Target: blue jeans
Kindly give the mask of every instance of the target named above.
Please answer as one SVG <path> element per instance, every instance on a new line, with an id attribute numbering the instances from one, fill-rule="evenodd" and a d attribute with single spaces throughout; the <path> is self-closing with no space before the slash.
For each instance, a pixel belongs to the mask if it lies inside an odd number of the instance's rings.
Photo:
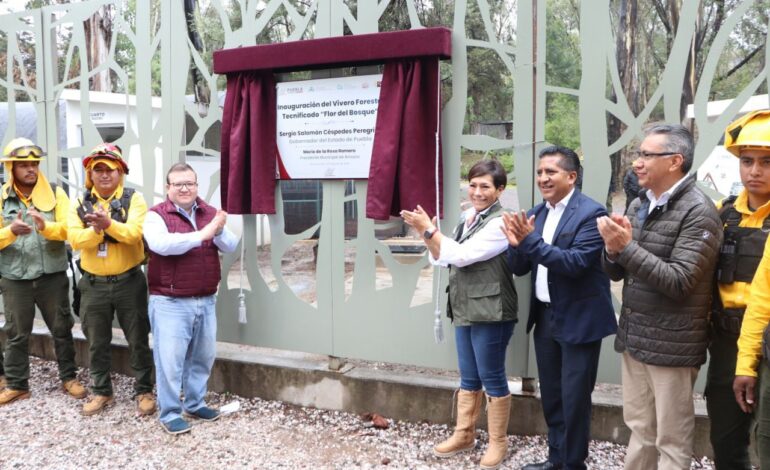
<path id="1" fill-rule="evenodd" d="M 151 294 L 149 301 L 149 314 L 153 337 L 153 354 L 155 365 L 158 402 L 160 410 L 160 422 L 167 423 L 182 416 L 182 411 L 194 412 L 204 406 L 207 384 L 216 355 L 216 334 L 215 295 L 204 297 L 169 297 Z M 184 390 L 184 404 L 180 399 L 180 393 Z"/>
<path id="2" fill-rule="evenodd" d="M 510 394 L 505 368 L 505 353 L 513 332 L 515 321 L 484 323 L 475 324 L 468 326 L 455 326 L 455 336 L 461 380 L 460 389 L 472 391 L 482 390 L 482 386 L 490 397 L 502 397 Z"/>

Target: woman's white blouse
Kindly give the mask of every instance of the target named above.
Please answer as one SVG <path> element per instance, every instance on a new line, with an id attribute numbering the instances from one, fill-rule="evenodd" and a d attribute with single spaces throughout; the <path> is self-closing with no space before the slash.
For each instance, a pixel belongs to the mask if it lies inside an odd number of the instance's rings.
<path id="1" fill-rule="evenodd" d="M 509 245 L 508 241 L 503 231 L 503 217 L 497 217 L 488 223 L 478 232 L 461 244 L 449 236 L 444 236 L 441 241 L 439 258 L 437 260 L 430 256 L 431 264 L 445 267 L 452 265 L 459 267 L 464 267 L 477 262 L 489 260 L 505 251 Z M 472 217 L 475 211 L 470 209 L 463 214 Z M 464 216 L 461 220 L 468 220 Z"/>

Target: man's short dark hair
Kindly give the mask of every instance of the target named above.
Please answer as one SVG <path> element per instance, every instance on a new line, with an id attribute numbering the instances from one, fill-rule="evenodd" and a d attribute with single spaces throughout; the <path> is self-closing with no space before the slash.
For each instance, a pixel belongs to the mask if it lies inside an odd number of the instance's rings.
<path id="1" fill-rule="evenodd" d="M 576 172 L 575 188 L 582 189 L 583 169 L 579 157 L 575 151 L 566 147 L 556 145 L 543 148 L 539 154 L 539 160 L 547 156 L 561 156 L 557 164 L 559 167 L 568 172 Z"/>
<path id="2" fill-rule="evenodd" d="M 498 160 L 490 159 L 485 159 L 479 161 L 471 167 L 468 173 L 468 180 L 469 182 L 474 178 L 487 175 L 491 175 L 495 188 L 505 187 L 507 183 L 507 174 L 503 166 Z"/>
<path id="3" fill-rule="evenodd" d="M 167 184 L 170 184 L 169 176 L 171 173 L 178 172 L 192 171 L 196 176 L 197 181 L 197 174 L 193 168 L 188 164 L 183 162 L 179 162 L 172 165 L 169 169 L 167 173 L 166 180 Z"/>
<path id="4" fill-rule="evenodd" d="M 665 151 L 674 154 L 680 154 L 683 156 L 682 173 L 687 174 L 692 167 L 694 158 L 694 142 L 691 132 L 685 127 L 679 124 L 654 123 L 647 126 L 644 130 L 645 136 L 654 135 L 663 135 L 667 136 L 665 147 Z"/>
<path id="5" fill-rule="evenodd" d="M 562 146 L 554 145 L 542 149 L 539 154 L 539 159 L 549 156 L 562 156 L 557 164 L 559 167 L 566 171 L 580 173 L 581 164 L 578 156 L 574 150 Z"/>

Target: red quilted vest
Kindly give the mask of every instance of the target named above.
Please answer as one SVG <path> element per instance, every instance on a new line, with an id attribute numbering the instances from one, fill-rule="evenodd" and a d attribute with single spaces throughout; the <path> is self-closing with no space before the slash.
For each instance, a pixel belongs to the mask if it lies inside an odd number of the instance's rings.
<path id="1" fill-rule="evenodd" d="M 193 249 L 181 255 L 165 256 L 152 252 L 148 267 L 148 280 L 149 290 L 151 294 L 175 297 L 189 297 L 208 296 L 216 293 L 221 276 L 218 247 L 211 241 L 204 241 L 201 246 Z M 149 209 L 159 214 L 164 221 L 170 233 L 186 233 L 195 232 L 194 228 L 188 219 L 178 212 L 176 207 L 169 199 Z M 216 209 L 197 198 L 197 208 L 194 215 L 197 227 L 202 228 L 212 220 L 216 214 Z"/>

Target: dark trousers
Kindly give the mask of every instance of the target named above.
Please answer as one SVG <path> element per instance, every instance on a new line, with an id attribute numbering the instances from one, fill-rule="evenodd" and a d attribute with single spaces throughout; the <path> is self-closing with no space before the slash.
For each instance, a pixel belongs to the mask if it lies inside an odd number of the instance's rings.
<path id="1" fill-rule="evenodd" d="M 4 365 L 8 388 L 16 390 L 29 390 L 30 367 L 29 362 L 29 338 L 32 331 L 36 305 L 40 310 L 42 317 L 52 336 L 57 359 L 60 379 L 64 381 L 75 378 L 77 369 L 72 335 L 71 330 L 74 324 L 69 303 L 68 291 L 69 281 L 65 272 L 44 275 L 34 280 L 12 280 L 5 278 L 0 279 L 6 322 L 4 328 L 7 338 Z"/>
<path id="2" fill-rule="evenodd" d="M 128 344 L 130 364 L 134 372 L 135 380 L 134 390 L 138 394 L 152 392 L 153 362 L 152 354 L 148 342 L 149 327 L 147 282 L 143 273 L 137 269 L 131 275 L 115 280 L 108 280 L 85 273 L 78 284 L 81 291 L 81 314 L 82 328 L 88 340 L 89 346 L 91 375 L 93 382 L 92 390 L 95 395 L 109 396 L 113 394 L 110 376 L 112 331 L 113 316 L 116 316 Z"/>
<path id="3" fill-rule="evenodd" d="M 757 423 L 756 430 L 756 440 L 761 470 L 770 468 L 770 368 L 767 358 L 763 358 L 760 363 L 758 391 L 755 391 L 755 398 L 758 398 L 758 406 L 755 412 L 755 418 Z"/>
<path id="4" fill-rule="evenodd" d="M 705 394 L 708 414 L 711 422 L 710 431 L 710 439 L 714 453 L 715 466 L 718 470 L 727 469 L 751 469 L 749 450 L 752 415 L 742 412 L 736 401 L 732 386 L 735 375 L 738 336 L 714 327 L 709 348 L 710 357 Z"/>
<path id="5" fill-rule="evenodd" d="M 570 344 L 559 340 L 552 335 L 550 316 L 552 312 L 548 306 L 537 301 L 538 307 L 534 341 L 544 415 L 548 428 L 549 461 L 569 469 L 586 469 L 585 461 L 588 456 L 591 416 L 591 394 L 595 385 L 602 340 L 581 344 Z"/>

